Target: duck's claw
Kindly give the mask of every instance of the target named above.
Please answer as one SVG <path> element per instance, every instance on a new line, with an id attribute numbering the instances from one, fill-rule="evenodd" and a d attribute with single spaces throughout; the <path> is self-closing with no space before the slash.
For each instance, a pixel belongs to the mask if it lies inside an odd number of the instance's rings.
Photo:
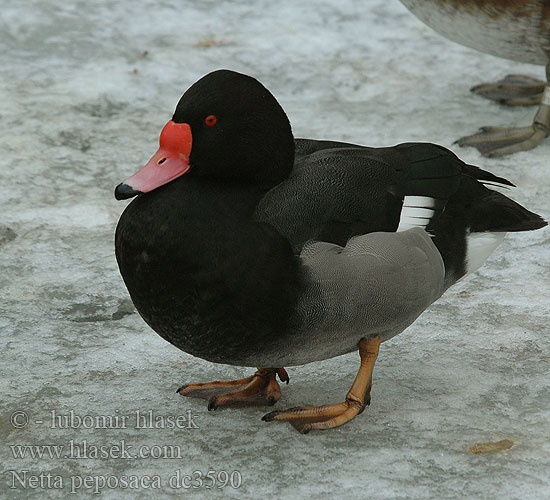
<path id="1" fill-rule="evenodd" d="M 543 94 L 546 82 L 523 75 L 508 75 L 504 78 L 496 82 L 484 83 L 475 86 L 470 89 L 473 92 L 486 98 L 508 105 L 536 105 L 540 104 Z"/>
<path id="2" fill-rule="evenodd" d="M 285 382 L 288 386 L 288 384 L 290 380 L 289 376 L 285 368 L 279 368 L 275 370 L 281 382 Z"/>
<path id="3" fill-rule="evenodd" d="M 275 377 L 279 375 L 280 380 L 288 382 L 289 378 L 284 368 L 260 368 L 253 376 L 237 380 L 190 384 L 182 386 L 177 392 L 182 396 L 208 399 L 208 410 L 214 410 L 222 406 L 240 406 L 273 405 L 278 401 L 281 395 L 280 387 Z"/>
<path id="4" fill-rule="evenodd" d="M 312 430 L 328 429 L 340 426 L 348 422 L 363 411 L 370 402 L 370 392 L 372 384 L 372 374 L 381 341 L 380 337 L 367 340 L 361 340 L 359 344 L 359 351 L 361 358 L 361 365 L 354 382 L 344 402 L 340 403 L 320 406 L 302 406 L 284 410 L 276 410 L 263 416 L 262 420 L 267 422 L 276 421 L 287 422 L 304 435 Z"/>

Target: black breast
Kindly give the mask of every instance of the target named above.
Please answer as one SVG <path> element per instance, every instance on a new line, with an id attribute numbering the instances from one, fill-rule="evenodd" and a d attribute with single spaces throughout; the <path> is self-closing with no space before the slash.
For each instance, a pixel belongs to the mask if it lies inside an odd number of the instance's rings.
<path id="1" fill-rule="evenodd" d="M 135 306 L 143 318 L 159 335 L 186 352 L 214 362 L 242 364 L 278 335 L 291 328 L 289 322 L 299 289 L 298 264 L 287 241 L 271 225 L 250 221 L 250 214 L 263 192 L 254 188 L 238 187 L 226 182 L 218 184 L 186 178 L 184 182 L 175 181 L 153 192 L 139 197 L 130 204 L 121 217 L 116 232 L 116 254 L 121 273 Z"/>

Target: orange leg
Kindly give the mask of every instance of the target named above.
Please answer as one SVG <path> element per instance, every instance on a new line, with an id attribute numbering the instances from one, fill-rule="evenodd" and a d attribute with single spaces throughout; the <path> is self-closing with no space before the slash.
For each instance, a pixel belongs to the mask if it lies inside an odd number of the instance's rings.
<path id="1" fill-rule="evenodd" d="M 329 429 L 345 424 L 361 413 L 370 402 L 370 391 L 372 384 L 372 375 L 381 340 L 379 336 L 368 340 L 362 339 L 359 343 L 359 352 L 361 359 L 361 364 L 353 384 L 346 396 L 345 402 L 341 403 L 319 406 L 305 406 L 293 408 L 286 410 L 277 410 L 264 415 L 263 421 L 287 421 L 300 432 L 305 434 L 314 429 Z"/>
<path id="2" fill-rule="evenodd" d="M 284 368 L 259 368 L 253 376 L 231 381 L 219 381 L 204 383 L 188 384 L 181 387 L 176 392 L 183 396 L 208 399 L 208 411 L 213 410 L 221 406 L 243 406 L 267 404 L 272 405 L 278 401 L 281 395 L 281 389 L 276 379 L 278 375 L 280 380 L 288 384 L 289 380 L 288 374 Z"/>

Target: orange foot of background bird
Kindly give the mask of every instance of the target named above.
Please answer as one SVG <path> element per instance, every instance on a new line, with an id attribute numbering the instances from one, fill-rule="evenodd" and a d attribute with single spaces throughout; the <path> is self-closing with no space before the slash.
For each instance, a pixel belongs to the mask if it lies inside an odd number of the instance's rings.
<path id="1" fill-rule="evenodd" d="M 361 364 L 353 384 L 346 396 L 345 402 L 341 403 L 319 406 L 306 406 L 274 411 L 265 415 L 261 420 L 268 421 L 285 421 L 290 423 L 295 429 L 304 434 L 316 429 L 318 430 L 334 428 L 347 423 L 364 410 L 366 406 L 370 404 L 370 391 L 372 384 L 372 375 L 381 340 L 379 336 L 368 340 L 362 339 L 359 343 L 359 352 L 361 359 Z"/>
<path id="2" fill-rule="evenodd" d="M 254 375 L 238 380 L 188 384 L 181 387 L 176 391 L 182 396 L 207 399 L 209 411 L 222 406 L 240 406 L 273 405 L 278 401 L 281 395 L 281 389 L 276 379 L 277 375 L 281 381 L 288 384 L 289 380 L 288 374 L 284 368 L 258 368 Z"/>

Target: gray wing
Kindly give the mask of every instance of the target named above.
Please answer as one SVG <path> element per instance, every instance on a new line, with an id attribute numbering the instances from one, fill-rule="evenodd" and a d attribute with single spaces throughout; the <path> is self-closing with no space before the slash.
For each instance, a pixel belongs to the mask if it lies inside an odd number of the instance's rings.
<path id="1" fill-rule="evenodd" d="M 438 200 L 436 214 L 441 214 L 449 197 L 459 188 L 463 168 L 468 168 L 453 153 L 437 145 L 426 143 L 407 143 L 388 148 L 370 148 L 335 142 L 297 139 L 295 166 L 290 176 L 266 193 L 256 208 L 254 216 L 256 220 L 270 223 L 290 242 L 295 252 L 299 253 L 308 240 L 325 241 L 344 246 L 350 237 L 378 231 L 395 231 L 398 227 L 404 197 L 408 195 L 432 197 Z"/>
<path id="2" fill-rule="evenodd" d="M 267 193 L 258 204 L 254 216 L 256 220 L 268 222 L 289 240 L 295 252 L 299 253 L 308 240 L 327 241 L 343 245 L 351 236 L 377 231 L 394 231 L 397 227 L 403 200 L 388 193 L 388 186 L 397 183 L 398 174 L 393 167 L 385 163 L 368 149 L 355 148 L 341 149 L 321 150 L 306 156 L 297 156 L 294 170 L 290 176 Z"/>
<path id="3" fill-rule="evenodd" d="M 306 287 L 298 307 L 298 318 L 304 333 L 300 336 L 308 345 L 303 347 L 311 359 L 301 360 L 299 364 L 354 351 L 360 338 L 380 335 L 383 341 L 401 332 L 415 320 L 429 305 L 442 295 L 444 288 L 444 265 L 440 254 L 428 235 L 423 229 L 415 228 L 403 232 L 389 233 L 378 232 L 352 238 L 344 247 L 324 242 L 314 243 L 305 247 L 300 257 L 306 273 Z"/>

